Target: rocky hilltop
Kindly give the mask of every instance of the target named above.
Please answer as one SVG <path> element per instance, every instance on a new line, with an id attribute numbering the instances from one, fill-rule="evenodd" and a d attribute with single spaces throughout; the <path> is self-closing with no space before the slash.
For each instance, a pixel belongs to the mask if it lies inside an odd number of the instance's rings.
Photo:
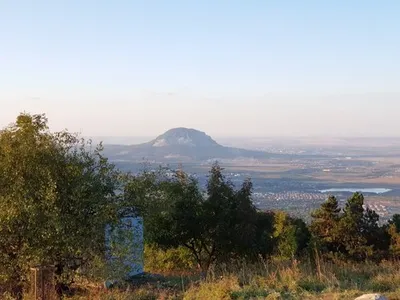
<path id="1" fill-rule="evenodd" d="M 196 161 L 218 160 L 243 158 L 254 159 L 268 158 L 268 153 L 264 152 L 222 146 L 204 132 L 194 129 L 180 127 L 168 130 L 149 142 L 137 145 L 105 145 L 105 153 L 111 160 L 126 161 L 139 161 L 147 160 L 161 162 L 173 162 Z"/>

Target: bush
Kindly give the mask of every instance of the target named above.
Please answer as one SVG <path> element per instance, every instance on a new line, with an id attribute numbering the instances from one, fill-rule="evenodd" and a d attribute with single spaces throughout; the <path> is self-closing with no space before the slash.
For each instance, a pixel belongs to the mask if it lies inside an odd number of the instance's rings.
<path id="1" fill-rule="evenodd" d="M 145 245 L 144 254 L 145 272 L 166 274 L 171 273 L 190 273 L 195 270 L 196 265 L 194 260 L 189 250 L 184 247 L 173 248 L 165 250 L 163 250 L 152 245 Z"/>

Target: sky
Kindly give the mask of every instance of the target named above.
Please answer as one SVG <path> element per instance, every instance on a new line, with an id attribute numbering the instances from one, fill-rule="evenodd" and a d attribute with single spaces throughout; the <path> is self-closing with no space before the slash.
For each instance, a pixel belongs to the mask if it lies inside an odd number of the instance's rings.
<path id="1" fill-rule="evenodd" d="M 46 113 L 52 130 L 66 129 L 88 136 L 155 136 L 173 127 L 190 127 L 204 131 L 213 136 L 400 136 L 400 0 L 337 0 L 333 1 L 263 0 L 210 0 L 194 1 L 76 0 L 60 1 L 0 0 L 0 128 L 15 120 L 19 112 Z"/>

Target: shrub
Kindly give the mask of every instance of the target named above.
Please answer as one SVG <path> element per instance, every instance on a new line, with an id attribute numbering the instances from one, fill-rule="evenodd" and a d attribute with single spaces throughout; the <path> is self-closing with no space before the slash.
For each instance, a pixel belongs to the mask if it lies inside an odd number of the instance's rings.
<path id="1" fill-rule="evenodd" d="M 187 273 L 193 271 L 195 268 L 195 262 L 189 250 L 184 247 L 173 248 L 165 250 L 163 250 L 152 245 L 145 245 L 144 253 L 145 271 L 152 273 L 160 273 L 164 274 L 169 273 Z"/>

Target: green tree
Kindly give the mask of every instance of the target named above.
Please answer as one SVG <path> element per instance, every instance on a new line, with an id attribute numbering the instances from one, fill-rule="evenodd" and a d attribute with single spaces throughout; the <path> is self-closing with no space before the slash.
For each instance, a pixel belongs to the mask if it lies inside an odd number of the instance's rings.
<path id="1" fill-rule="evenodd" d="M 396 232 L 400 233 L 400 214 L 394 214 L 391 219 L 390 219 L 388 223 L 391 225 L 394 225 L 395 227 Z"/>
<path id="2" fill-rule="evenodd" d="M 206 265 L 211 256 L 208 242 L 204 237 L 204 220 L 203 205 L 204 199 L 199 189 L 196 181 L 188 176 L 183 171 L 175 171 L 173 178 L 167 177 L 165 169 L 161 169 L 156 172 L 151 172 L 145 171 L 141 174 L 136 176 L 127 176 L 124 195 L 124 202 L 126 206 L 134 206 L 144 218 L 144 226 L 146 243 L 150 245 L 155 244 L 165 250 L 169 248 L 183 246 L 189 249 L 197 262 L 201 266 Z"/>
<path id="3" fill-rule="evenodd" d="M 364 201 L 363 195 L 359 193 L 354 193 L 347 201 L 341 218 L 339 224 L 339 231 L 340 241 L 347 254 L 356 259 L 364 259 L 373 255 L 374 246 L 369 239 L 376 230 L 378 225 L 379 218 L 376 213 L 368 209 L 365 212 L 363 207 Z"/>
<path id="4" fill-rule="evenodd" d="M 312 222 L 310 226 L 310 230 L 313 235 L 322 248 L 327 251 L 336 251 L 338 246 L 338 226 L 340 218 L 340 212 L 341 210 L 338 206 L 338 202 L 335 196 L 330 196 L 327 201 L 322 204 L 320 208 L 311 213 L 312 218 Z"/>
<path id="5" fill-rule="evenodd" d="M 273 235 L 274 227 L 274 213 L 271 211 L 258 211 L 256 217 L 256 228 L 255 239 L 256 243 L 255 247 L 256 251 L 256 254 L 261 255 L 264 259 L 273 254 L 274 248 L 274 239 Z"/>
<path id="6" fill-rule="evenodd" d="M 235 191 L 231 182 L 224 177 L 223 170 L 216 162 L 210 170 L 210 175 L 207 184 L 207 196 L 202 203 L 203 221 L 203 230 L 204 236 L 208 242 L 210 259 L 203 268 L 208 269 L 209 265 L 216 261 L 226 261 L 233 257 L 249 255 L 253 254 L 251 248 L 255 245 L 256 223 L 256 210 L 252 202 L 251 196 L 252 192 L 252 184 L 250 180 L 245 180 L 239 190 Z"/>
<path id="7" fill-rule="evenodd" d="M 300 254 L 303 250 L 307 248 L 311 237 L 310 233 L 304 221 L 298 218 L 294 218 L 282 211 L 274 211 L 273 230 L 274 228 L 272 235 L 274 239 L 274 250 L 275 254 L 277 254 L 279 258 L 286 259 L 291 259 Z"/>
<path id="8" fill-rule="evenodd" d="M 123 206 L 128 207 L 134 207 L 137 213 L 143 217 L 144 221 L 144 236 L 147 244 L 158 243 L 161 239 L 170 240 L 172 232 L 169 229 L 170 223 L 166 223 L 172 212 L 174 207 L 175 199 L 170 197 L 171 193 L 169 188 L 173 186 L 177 186 L 177 177 L 169 179 L 165 168 L 160 168 L 155 171 L 149 171 L 146 169 L 138 175 L 127 174 L 123 176 L 124 187 L 123 200 Z"/>
<path id="9" fill-rule="evenodd" d="M 395 214 L 388 223 L 388 226 L 387 231 L 390 237 L 390 254 L 396 258 L 400 258 L 400 216 L 399 214 Z"/>
<path id="10" fill-rule="evenodd" d="M 245 181 L 240 189 L 236 191 L 231 183 L 225 178 L 219 165 L 215 164 L 211 169 L 205 194 L 200 189 L 197 182 L 182 171 L 175 172 L 175 176 L 171 178 L 158 174 L 143 174 L 142 176 L 132 177 L 125 190 L 125 200 L 128 205 L 137 205 L 141 208 L 145 221 L 145 231 L 148 243 L 155 243 L 162 247 L 174 247 L 183 246 L 189 249 L 201 270 L 206 273 L 211 265 L 218 260 L 223 261 L 236 256 L 245 254 L 251 250 L 255 240 L 255 231 L 256 211 L 251 200 L 252 185 L 250 181 Z"/>
<path id="11" fill-rule="evenodd" d="M 105 224 L 116 220 L 115 191 L 118 187 L 118 174 L 101 154 L 101 145 L 92 149 L 90 144 L 67 132 L 52 133 L 48 130 L 46 117 L 42 115 L 30 115 L 25 113 L 18 116 L 17 121 L 0 132 L 0 266 L 0 280 L 14 287 L 14 295 L 21 297 L 22 284 L 27 274 L 27 269 L 34 264 L 50 264 L 56 266 L 58 275 L 65 275 L 68 270 L 74 270 L 103 253 Z"/>
<path id="12" fill-rule="evenodd" d="M 374 211 L 368 208 L 364 212 L 363 225 L 361 229 L 362 230 L 362 234 L 366 240 L 367 246 L 371 248 L 373 252 L 372 253 L 373 257 L 379 259 L 386 256 L 388 252 L 390 245 L 390 236 L 387 231 L 387 224 L 383 226 L 379 226 L 379 215 Z"/>
<path id="13" fill-rule="evenodd" d="M 297 254 L 299 254 L 309 246 L 311 238 L 311 233 L 306 223 L 300 218 L 291 218 L 291 222 L 294 226 L 295 228 L 295 234 L 297 246 Z"/>
<path id="14" fill-rule="evenodd" d="M 292 224 L 291 220 L 285 212 L 281 211 L 274 212 L 274 229 L 273 236 L 275 240 L 275 252 L 280 258 L 285 259 L 292 259 L 295 255 L 297 251 L 298 247 L 296 236 L 296 228 L 294 224 Z"/>
<path id="15" fill-rule="evenodd" d="M 241 256 L 252 256 L 257 253 L 253 249 L 256 243 L 257 219 L 257 212 L 252 200 L 252 193 L 253 185 L 250 179 L 246 179 L 243 183 L 241 188 L 237 191 L 235 193 L 232 206 L 232 213 L 234 217 L 232 228 L 231 230 L 233 234 L 232 237 L 235 247 L 234 251 Z"/>
<path id="16" fill-rule="evenodd" d="M 232 183 L 226 180 L 222 172 L 223 170 L 218 164 L 214 164 L 211 169 L 209 178 L 207 184 L 207 197 L 204 202 L 204 229 L 210 240 L 210 252 L 213 253 L 226 252 L 233 248 L 234 244 L 232 226 L 233 225 L 236 213 L 233 209 L 235 204 L 234 197 L 235 195 Z"/>

